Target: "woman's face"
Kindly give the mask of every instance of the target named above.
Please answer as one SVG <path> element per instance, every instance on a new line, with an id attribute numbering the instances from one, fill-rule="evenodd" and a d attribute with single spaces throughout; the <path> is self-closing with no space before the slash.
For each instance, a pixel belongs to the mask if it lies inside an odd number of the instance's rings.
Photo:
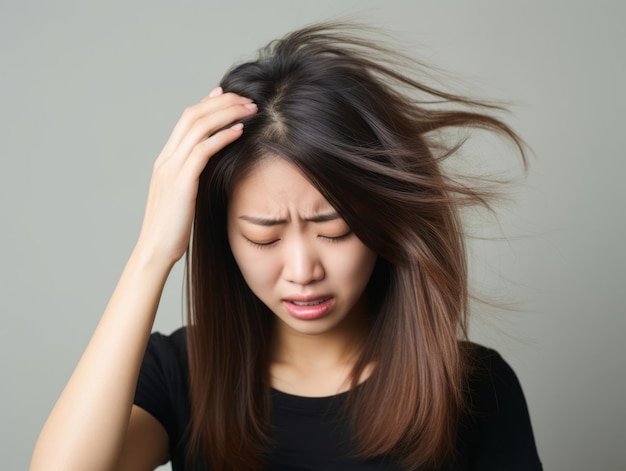
<path id="1" fill-rule="evenodd" d="M 228 236 L 233 255 L 250 289 L 282 321 L 279 326 L 305 334 L 319 334 L 331 331 L 348 318 L 354 319 L 363 314 L 363 294 L 375 265 L 376 255 L 361 242 L 327 201 L 295 167 L 279 157 L 266 157 L 235 186 L 228 210 Z"/>

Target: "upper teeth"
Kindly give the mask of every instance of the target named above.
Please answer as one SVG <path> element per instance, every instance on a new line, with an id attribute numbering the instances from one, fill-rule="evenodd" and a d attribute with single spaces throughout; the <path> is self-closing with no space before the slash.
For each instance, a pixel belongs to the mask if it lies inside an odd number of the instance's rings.
<path id="1" fill-rule="evenodd" d="M 319 300 L 307 301 L 292 301 L 292 303 L 297 305 L 300 306 L 310 306 L 319 304 L 327 300 L 325 299 L 317 299 Z"/>

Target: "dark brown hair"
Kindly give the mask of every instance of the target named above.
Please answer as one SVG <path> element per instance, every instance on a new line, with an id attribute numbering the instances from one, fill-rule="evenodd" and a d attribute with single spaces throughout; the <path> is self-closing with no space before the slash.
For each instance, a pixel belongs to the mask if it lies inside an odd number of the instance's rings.
<path id="1" fill-rule="evenodd" d="M 465 338 L 468 301 L 466 256 L 458 209 L 467 204 L 487 204 L 484 193 L 445 175 L 440 161 L 455 152 L 462 143 L 450 142 L 442 149 L 439 132 L 451 129 L 485 129 L 512 139 L 524 158 L 523 143 L 507 125 L 492 115 L 499 107 L 435 89 L 413 79 L 406 67 L 421 68 L 414 62 L 367 40 L 346 25 L 322 24 L 296 31 L 262 49 L 257 59 L 232 68 L 221 81 L 223 89 L 255 100 L 259 113 L 245 120 L 244 135 L 212 158 L 201 176 L 191 246 L 187 256 L 188 316 L 191 410 L 191 454 L 200 452 L 214 469 L 235 470 L 259 469 L 266 446 L 270 415 L 268 369 L 272 314 L 247 287 L 228 246 L 226 217 L 228 200 L 235 181 L 266 155 L 276 155 L 296 166 L 337 210 L 361 241 L 378 254 L 378 261 L 366 291 L 372 307 L 372 328 L 352 373 L 353 387 L 368 364 L 377 365 L 368 380 L 351 392 L 347 409 L 360 455 L 367 457 L 384 455 L 392 457 L 409 469 L 443 463 L 454 451 L 457 424 L 464 405 L 463 392 L 468 363 L 460 339 Z"/>

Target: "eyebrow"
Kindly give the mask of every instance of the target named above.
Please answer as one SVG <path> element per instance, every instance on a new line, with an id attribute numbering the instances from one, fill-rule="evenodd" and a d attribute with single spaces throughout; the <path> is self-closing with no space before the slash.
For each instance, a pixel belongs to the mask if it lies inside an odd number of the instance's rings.
<path id="1" fill-rule="evenodd" d="M 275 219 L 263 217 L 242 215 L 238 218 L 246 221 L 256 225 L 267 226 L 273 226 L 285 224 L 288 222 L 286 219 Z M 320 223 L 325 222 L 336 220 L 342 218 L 336 211 L 331 213 L 321 214 L 308 218 L 303 219 L 308 222 Z"/>

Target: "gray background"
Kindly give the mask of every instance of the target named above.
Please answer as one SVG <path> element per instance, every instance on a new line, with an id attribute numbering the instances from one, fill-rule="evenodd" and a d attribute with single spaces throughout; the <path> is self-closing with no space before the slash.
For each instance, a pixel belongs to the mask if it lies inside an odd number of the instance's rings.
<path id="1" fill-rule="evenodd" d="M 0 7 L 0 257 L 1 348 L 0 425 L 1 469 L 25 470 L 40 427 L 85 347 L 138 235 L 152 163 L 183 108 L 204 96 L 233 62 L 248 58 L 263 43 L 307 23 L 347 14 L 390 30 L 407 52 L 450 71 L 457 90 L 513 101 L 510 121 L 534 149 L 528 178 L 518 178 L 510 193 L 512 202 L 501 205 L 499 221 L 471 219 L 472 232 L 493 239 L 471 243 L 471 261 L 476 291 L 515 309 L 508 311 L 476 305 L 472 338 L 499 349 L 520 376 L 528 401 L 539 449 L 546 470 L 626 469 L 624 332 L 625 233 L 625 37 L 623 23 L 626 11 L 624 2 L 508 1 L 437 2 L 361 1 L 165 2 L 161 1 L 45 2 L 5 0 Z M 484 156 L 473 169 L 521 174 L 510 149 L 488 140 L 470 145 L 469 152 Z M 167 285 L 155 328 L 169 333 L 181 323 L 181 265 L 177 265 Z"/>

